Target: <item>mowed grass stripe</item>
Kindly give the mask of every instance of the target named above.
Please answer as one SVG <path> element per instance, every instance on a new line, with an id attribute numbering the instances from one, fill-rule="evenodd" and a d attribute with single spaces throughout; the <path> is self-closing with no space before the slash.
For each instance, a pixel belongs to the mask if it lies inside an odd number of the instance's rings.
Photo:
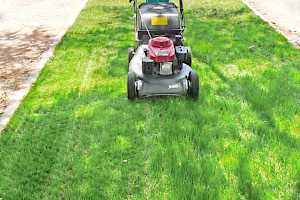
<path id="1" fill-rule="evenodd" d="M 241 2 L 233 0 L 193 1 L 188 1 L 187 18 L 188 25 L 186 34 L 187 42 L 193 49 L 193 66 L 202 77 L 202 96 L 197 102 L 186 98 L 164 98 L 143 100 L 132 103 L 126 100 L 127 49 L 134 41 L 132 13 L 127 1 L 99 0 L 91 0 L 57 49 L 54 58 L 49 62 L 32 90 L 0 139 L 0 198 L 7 199 L 202 199 L 299 199 L 300 164 L 299 160 L 300 88 L 299 66 L 300 62 L 300 52 L 289 45 L 285 39 L 256 17 Z"/>

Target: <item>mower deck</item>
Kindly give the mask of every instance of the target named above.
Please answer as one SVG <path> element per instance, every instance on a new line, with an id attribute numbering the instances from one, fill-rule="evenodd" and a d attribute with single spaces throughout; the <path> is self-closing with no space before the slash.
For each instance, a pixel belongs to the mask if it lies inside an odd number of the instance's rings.
<path id="1" fill-rule="evenodd" d="M 143 77 L 139 79 L 138 77 L 137 81 L 138 87 L 137 86 L 138 92 L 138 97 L 162 96 L 180 96 L 187 95 L 188 89 L 188 81 L 189 73 L 191 72 L 191 68 L 189 66 L 185 65 L 184 66 L 180 73 L 176 75 L 168 76 L 143 76 Z"/>

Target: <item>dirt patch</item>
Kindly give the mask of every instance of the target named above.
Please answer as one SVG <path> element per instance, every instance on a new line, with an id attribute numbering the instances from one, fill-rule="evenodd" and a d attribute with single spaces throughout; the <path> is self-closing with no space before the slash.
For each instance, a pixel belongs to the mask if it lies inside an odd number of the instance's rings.
<path id="1" fill-rule="evenodd" d="M 33 30 L 27 29 L 16 32 L 12 32 L 0 33 L 0 113 L 3 113 L 8 104 L 8 97 L 13 91 L 17 90 L 22 89 L 22 83 L 30 76 L 33 69 L 36 63 L 40 58 L 42 54 L 48 50 L 49 46 L 54 40 L 54 35 L 48 32 L 42 28 L 37 28 Z"/>

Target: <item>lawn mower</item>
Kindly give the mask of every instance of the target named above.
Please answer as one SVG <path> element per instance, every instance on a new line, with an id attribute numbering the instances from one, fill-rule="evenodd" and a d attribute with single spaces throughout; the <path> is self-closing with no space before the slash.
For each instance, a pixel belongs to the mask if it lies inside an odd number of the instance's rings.
<path id="1" fill-rule="evenodd" d="M 185 23 L 183 1 L 179 0 L 179 10 L 175 3 L 172 3 L 167 0 L 148 0 L 138 5 L 138 0 L 128 0 L 133 4 L 134 14 L 134 20 L 136 36 L 136 48 L 128 48 L 128 71 L 127 92 L 129 101 L 138 98 L 157 96 L 189 96 L 196 99 L 199 95 L 199 79 L 197 73 L 191 68 L 192 62 L 192 55 L 191 48 L 184 46 L 183 41 L 184 41 L 183 34 L 185 27 Z"/>

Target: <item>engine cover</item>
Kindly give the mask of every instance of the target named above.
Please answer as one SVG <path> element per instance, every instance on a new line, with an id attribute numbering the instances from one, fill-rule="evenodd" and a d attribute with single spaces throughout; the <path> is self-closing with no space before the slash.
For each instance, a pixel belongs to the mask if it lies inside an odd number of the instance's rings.
<path id="1" fill-rule="evenodd" d="M 176 57 L 174 45 L 172 40 L 166 37 L 156 37 L 154 38 L 149 40 L 148 49 L 149 47 L 148 57 L 155 62 L 159 63 L 172 62 L 174 61 Z"/>

